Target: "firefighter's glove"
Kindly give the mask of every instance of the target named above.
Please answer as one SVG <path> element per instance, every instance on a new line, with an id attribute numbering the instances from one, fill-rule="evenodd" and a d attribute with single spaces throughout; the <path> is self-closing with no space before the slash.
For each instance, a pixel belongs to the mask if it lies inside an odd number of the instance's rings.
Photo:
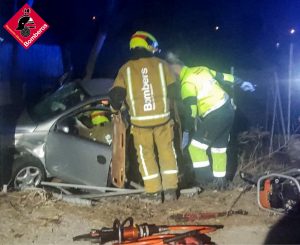
<path id="1" fill-rule="evenodd" d="M 242 82 L 242 83 L 240 87 L 243 91 L 248 92 L 248 91 L 250 92 L 254 92 L 255 90 L 255 84 L 254 86 L 251 82 L 246 81 Z"/>
<path id="2" fill-rule="evenodd" d="M 114 109 L 110 104 L 110 109 L 113 114 L 116 114 L 120 111 L 115 109 Z"/>
<path id="3" fill-rule="evenodd" d="M 183 133 L 181 146 L 181 150 L 185 149 L 189 143 L 190 139 L 190 135 L 188 131 L 184 131 Z"/>

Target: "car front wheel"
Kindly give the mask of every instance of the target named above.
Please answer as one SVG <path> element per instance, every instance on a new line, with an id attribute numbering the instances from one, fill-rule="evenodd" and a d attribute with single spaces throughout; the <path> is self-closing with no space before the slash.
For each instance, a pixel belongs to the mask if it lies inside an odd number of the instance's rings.
<path id="1" fill-rule="evenodd" d="M 46 176 L 45 171 L 43 166 L 38 160 L 34 159 L 19 159 L 14 163 L 13 172 L 13 185 L 15 189 L 22 189 L 28 187 L 37 187 L 43 181 L 44 181 Z"/>

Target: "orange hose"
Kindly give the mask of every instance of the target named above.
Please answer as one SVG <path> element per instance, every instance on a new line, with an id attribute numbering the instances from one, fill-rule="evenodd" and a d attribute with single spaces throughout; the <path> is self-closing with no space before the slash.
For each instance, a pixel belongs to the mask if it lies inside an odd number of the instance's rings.
<path id="1" fill-rule="evenodd" d="M 117 243 L 114 245 L 121 245 L 125 244 L 130 245 L 164 245 L 163 239 L 154 239 L 150 240 L 151 239 L 143 241 L 139 240 L 130 242 Z"/>
<path id="2" fill-rule="evenodd" d="M 167 234 L 163 235 L 155 235 L 148 237 L 141 238 L 135 241 L 128 241 L 120 243 L 116 243 L 115 245 L 124 245 L 122 244 L 131 245 L 162 245 L 164 244 L 163 240 L 167 238 L 171 238 L 175 236 L 176 235 L 170 234 Z"/>
<path id="3" fill-rule="evenodd" d="M 141 245 L 164 245 L 164 244 L 163 240 L 167 238 L 171 238 L 181 233 L 177 233 L 175 234 L 157 234 L 146 237 L 144 237 L 134 241 L 127 241 L 119 243 L 115 243 L 114 245 Z M 181 225 L 179 226 L 168 226 L 169 230 L 172 231 L 187 231 L 198 230 L 199 234 L 203 234 L 207 233 L 212 232 L 218 229 L 217 227 L 211 226 L 202 226 L 204 225 L 198 226 L 189 225 L 183 226 L 185 225 Z"/>
<path id="4" fill-rule="evenodd" d="M 200 230 L 198 231 L 202 234 L 213 232 L 217 230 L 217 228 L 213 226 L 199 226 L 195 225 L 195 226 L 188 225 L 184 226 L 185 225 L 181 225 L 179 226 L 168 226 L 169 230 L 172 231 L 183 231 L 196 230 Z"/>

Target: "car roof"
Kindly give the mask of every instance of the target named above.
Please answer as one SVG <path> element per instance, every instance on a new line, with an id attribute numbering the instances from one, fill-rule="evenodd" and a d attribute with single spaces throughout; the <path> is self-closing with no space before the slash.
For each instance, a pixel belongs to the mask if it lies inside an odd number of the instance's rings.
<path id="1" fill-rule="evenodd" d="M 113 84 L 113 82 L 114 80 L 110 78 L 93 78 L 95 79 L 85 80 L 81 80 L 78 82 L 81 87 L 91 96 L 103 95 L 107 95 L 109 91 Z"/>

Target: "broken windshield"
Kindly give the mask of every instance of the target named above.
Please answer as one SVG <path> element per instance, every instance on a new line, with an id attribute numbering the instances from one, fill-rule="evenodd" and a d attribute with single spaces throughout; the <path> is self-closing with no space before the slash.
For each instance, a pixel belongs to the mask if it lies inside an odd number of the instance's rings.
<path id="1" fill-rule="evenodd" d="M 88 96 L 80 86 L 76 83 L 69 83 L 62 86 L 57 90 L 53 93 L 44 97 L 38 104 L 29 109 L 29 112 L 34 121 L 38 122 L 47 120 L 58 115 L 62 112 L 67 110 L 83 101 Z"/>

